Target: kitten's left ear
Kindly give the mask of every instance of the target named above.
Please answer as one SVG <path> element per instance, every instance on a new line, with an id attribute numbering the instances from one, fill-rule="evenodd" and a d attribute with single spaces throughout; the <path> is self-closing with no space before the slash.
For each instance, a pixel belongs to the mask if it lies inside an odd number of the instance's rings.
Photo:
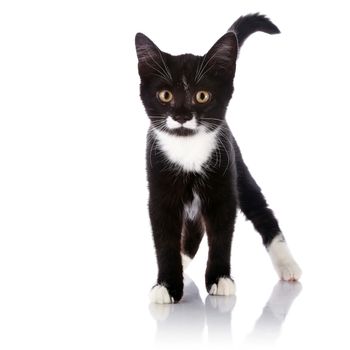
<path id="1" fill-rule="evenodd" d="M 135 42 L 136 50 L 139 61 L 139 62 L 143 62 L 150 59 L 153 57 L 157 56 L 159 51 L 158 47 L 145 35 L 142 33 L 137 33 L 135 37 Z"/>
<path id="2" fill-rule="evenodd" d="M 139 63 L 138 64 L 139 72 L 140 76 L 146 77 L 145 76 L 154 74 L 163 76 L 164 78 L 169 79 L 171 75 L 165 67 L 164 59 L 160 50 L 147 36 L 141 33 L 137 33 L 135 37 L 135 45 Z"/>
<path id="3" fill-rule="evenodd" d="M 228 32 L 219 39 L 212 47 L 205 56 L 205 60 L 207 64 L 207 68 L 214 64 L 213 68 L 218 72 L 223 70 L 226 74 L 229 73 L 233 77 L 235 73 L 236 62 L 238 51 L 238 47 L 236 35 L 232 32 Z"/>

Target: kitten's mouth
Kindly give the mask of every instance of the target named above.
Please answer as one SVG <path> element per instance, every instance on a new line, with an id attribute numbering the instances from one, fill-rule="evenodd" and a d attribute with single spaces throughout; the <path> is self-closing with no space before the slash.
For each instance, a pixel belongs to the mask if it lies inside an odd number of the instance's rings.
<path id="1" fill-rule="evenodd" d="M 198 131 L 198 129 L 192 129 L 181 126 L 181 127 L 170 129 L 171 128 L 167 128 L 167 132 L 170 134 L 180 136 L 190 136 L 196 134 Z"/>

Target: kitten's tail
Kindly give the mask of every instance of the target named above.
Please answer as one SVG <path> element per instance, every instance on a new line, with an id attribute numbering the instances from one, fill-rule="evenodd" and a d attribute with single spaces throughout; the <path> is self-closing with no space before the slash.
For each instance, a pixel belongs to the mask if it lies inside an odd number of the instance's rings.
<path id="1" fill-rule="evenodd" d="M 246 38 L 252 34 L 258 31 L 264 32 L 270 34 L 277 34 L 281 32 L 276 25 L 272 23 L 270 19 L 265 16 L 258 13 L 254 13 L 256 14 L 251 14 L 244 16 L 239 17 L 232 25 L 228 30 L 228 32 L 234 32 L 237 38 L 239 47 L 241 47 Z"/>

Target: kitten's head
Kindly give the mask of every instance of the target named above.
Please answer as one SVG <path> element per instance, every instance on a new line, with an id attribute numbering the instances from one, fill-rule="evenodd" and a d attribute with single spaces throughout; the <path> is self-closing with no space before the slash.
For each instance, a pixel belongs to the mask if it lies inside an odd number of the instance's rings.
<path id="1" fill-rule="evenodd" d="M 163 52 L 145 35 L 138 33 L 135 38 L 138 61 L 138 68 L 141 81 L 141 98 L 153 127 L 171 134 L 180 135 L 192 135 L 201 130 L 207 131 L 216 129 L 224 120 L 226 109 L 233 92 L 233 80 L 235 73 L 236 62 L 238 47 L 235 33 L 230 32 L 222 36 L 204 56 L 197 56 L 190 54 L 175 56 Z"/>

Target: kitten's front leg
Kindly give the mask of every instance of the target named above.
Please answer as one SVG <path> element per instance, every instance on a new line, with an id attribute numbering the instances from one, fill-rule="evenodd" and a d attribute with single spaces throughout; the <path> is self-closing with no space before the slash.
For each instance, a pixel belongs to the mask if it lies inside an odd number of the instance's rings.
<path id="1" fill-rule="evenodd" d="M 235 292 L 235 288 L 234 283 L 230 276 L 230 261 L 231 245 L 235 221 L 236 215 L 236 205 L 234 196 L 231 198 L 222 199 L 210 202 L 212 203 L 206 207 L 204 216 L 206 225 L 206 229 L 208 237 L 209 253 L 205 278 L 207 291 L 213 295 L 233 295 Z"/>
<path id="2" fill-rule="evenodd" d="M 152 227 L 158 265 L 158 275 L 157 284 L 152 289 L 150 295 L 151 302 L 163 304 L 166 303 L 178 302 L 181 298 L 183 294 L 183 274 L 180 250 L 181 246 L 182 211 L 180 205 L 173 202 L 170 203 L 159 197 L 156 198 L 150 197 L 149 208 L 150 218 Z"/>

